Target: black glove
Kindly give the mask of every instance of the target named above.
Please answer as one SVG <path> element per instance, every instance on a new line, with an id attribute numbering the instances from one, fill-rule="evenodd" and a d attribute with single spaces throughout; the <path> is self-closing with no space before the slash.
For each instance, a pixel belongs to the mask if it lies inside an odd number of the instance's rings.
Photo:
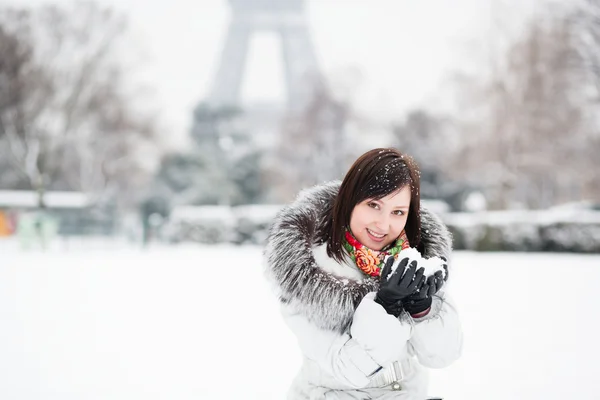
<path id="1" fill-rule="evenodd" d="M 380 288 L 375 298 L 376 302 L 384 307 L 387 313 L 398 317 L 402 310 L 402 300 L 415 292 L 417 288 L 423 284 L 424 279 L 424 268 L 417 269 L 417 261 L 413 261 L 407 268 L 409 258 L 405 258 L 401 260 L 397 268 L 389 279 L 386 278 L 390 273 L 392 265 L 395 261 L 393 257 L 389 257 L 385 265 L 381 274 Z"/>
<path id="2" fill-rule="evenodd" d="M 448 277 L 448 269 L 447 264 L 443 264 L 443 267 L 446 273 L 444 277 L 442 271 L 436 271 L 435 274 L 427 278 L 426 282 L 423 283 L 421 287 L 419 287 L 417 292 L 403 299 L 402 303 L 403 307 L 408 313 L 412 315 L 420 313 L 431 307 L 432 303 L 432 298 L 443 286 Z"/>

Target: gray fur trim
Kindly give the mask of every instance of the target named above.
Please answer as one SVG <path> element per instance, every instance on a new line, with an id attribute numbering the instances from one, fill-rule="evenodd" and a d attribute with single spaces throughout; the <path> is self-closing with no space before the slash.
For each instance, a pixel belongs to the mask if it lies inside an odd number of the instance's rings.
<path id="1" fill-rule="evenodd" d="M 301 191 L 295 201 L 281 210 L 276 217 L 271 227 L 264 254 L 266 259 L 266 276 L 275 286 L 281 302 L 288 304 L 322 329 L 343 332 L 350 326 L 355 309 L 366 294 L 377 290 L 379 286 L 378 280 L 367 276 L 361 281 L 336 276 L 323 270 L 316 264 L 311 247 L 325 242 L 324 220 L 330 212 L 339 189 L 340 181 L 335 181 Z M 424 257 L 442 256 L 449 260 L 452 245 L 450 233 L 438 217 L 421 206 L 421 239 L 425 248 Z"/>

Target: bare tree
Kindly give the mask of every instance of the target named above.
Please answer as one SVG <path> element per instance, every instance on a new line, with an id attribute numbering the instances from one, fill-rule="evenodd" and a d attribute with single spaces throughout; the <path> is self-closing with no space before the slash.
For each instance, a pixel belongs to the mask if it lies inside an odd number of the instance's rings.
<path id="1" fill-rule="evenodd" d="M 64 7 L 47 6 L 31 10 L 4 9 L 0 11 L 0 63 L 0 141 L 8 148 L 12 163 L 39 195 L 39 204 L 43 206 L 43 192 L 49 188 L 74 189 L 84 191 L 98 196 L 133 190 L 149 176 L 144 158 L 156 154 L 155 119 L 135 108 L 135 94 L 126 80 L 125 52 L 121 45 L 126 33 L 125 19 L 108 10 L 87 2 Z"/>
<path id="2" fill-rule="evenodd" d="M 600 112 L 600 0 L 581 0 L 575 4 L 575 8 L 569 11 L 571 15 L 570 19 L 574 29 L 574 42 L 578 63 L 582 73 L 586 78 L 586 86 L 583 93 L 587 95 L 591 103 L 590 107 L 591 111 L 587 116 L 586 126 L 588 139 L 580 154 L 580 158 L 585 159 L 591 171 L 585 175 L 583 191 L 584 196 L 600 200 L 600 175 L 593 172 L 600 170 L 600 158 L 596 155 L 600 154 L 600 126 L 599 122 Z"/>
<path id="3" fill-rule="evenodd" d="M 578 67 L 579 61 L 574 47 L 573 26 L 564 14 L 538 16 L 530 21 L 522 38 L 510 45 L 506 54 L 492 68 L 488 80 L 476 90 L 468 91 L 472 96 L 470 104 L 479 111 L 474 118 L 470 118 L 464 128 L 465 145 L 456 162 L 462 166 L 462 172 L 486 186 L 497 207 L 506 207 L 515 201 L 532 208 L 549 206 L 558 202 L 579 199 L 581 192 L 581 183 L 590 173 L 590 160 L 580 159 L 581 152 L 590 142 L 585 129 L 586 113 L 585 91 L 586 83 Z"/>
<path id="4" fill-rule="evenodd" d="M 576 49 L 586 71 L 590 74 L 591 80 L 596 90 L 593 97 L 595 101 L 600 101 L 600 4 L 600 0 L 581 0 L 571 12 L 571 20 L 574 24 L 576 29 Z"/>
<path id="5" fill-rule="evenodd" d="M 11 17 L 14 25 L 14 29 L 7 29 L 6 24 L 0 25 L 0 137 L 3 143 L 2 147 L 11 162 L 11 166 L 27 178 L 32 187 L 40 187 L 44 178 L 38 164 L 38 160 L 45 144 L 39 135 L 29 135 L 31 128 L 31 123 L 41 112 L 43 101 L 50 93 L 50 83 L 44 71 L 35 61 L 34 48 L 26 23 L 29 17 L 27 13 L 22 11 L 11 11 L 7 17 Z M 41 197 L 39 202 L 43 204 Z"/>
<path id="6" fill-rule="evenodd" d="M 352 116 L 350 105 L 334 99 L 324 86 L 318 85 L 309 104 L 301 113 L 288 116 L 284 122 L 277 152 L 276 171 L 273 171 L 278 179 L 280 196 L 284 199 L 289 199 L 301 189 L 326 181 L 341 178 L 349 166 L 350 161 L 361 151 L 352 146 L 348 139 L 346 128 L 348 123 Z"/>
<path id="7" fill-rule="evenodd" d="M 393 145 L 410 155 L 417 161 L 421 174 L 421 197 L 438 198 L 444 196 L 448 182 L 446 171 L 452 167 L 452 155 L 456 150 L 456 144 L 453 139 L 456 135 L 454 123 L 450 117 L 438 115 L 430 111 L 422 109 L 417 109 L 409 112 L 406 116 L 404 121 L 396 122 L 392 126 Z"/>

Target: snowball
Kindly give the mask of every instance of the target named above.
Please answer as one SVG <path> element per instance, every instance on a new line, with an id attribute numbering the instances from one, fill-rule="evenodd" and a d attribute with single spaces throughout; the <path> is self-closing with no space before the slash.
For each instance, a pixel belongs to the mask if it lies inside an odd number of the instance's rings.
<path id="1" fill-rule="evenodd" d="M 437 257 L 432 257 L 428 259 L 422 257 L 421 253 L 416 248 L 407 248 L 398 253 L 397 257 L 391 269 L 391 272 L 386 279 L 389 279 L 400 263 L 402 259 L 409 258 L 408 266 L 413 261 L 417 261 L 417 270 L 422 267 L 424 268 L 424 276 L 427 278 L 433 275 L 438 271 L 442 271 L 442 276 L 446 279 L 446 272 L 442 265 L 446 263 L 441 258 Z M 383 262 L 387 261 L 387 259 Z"/>

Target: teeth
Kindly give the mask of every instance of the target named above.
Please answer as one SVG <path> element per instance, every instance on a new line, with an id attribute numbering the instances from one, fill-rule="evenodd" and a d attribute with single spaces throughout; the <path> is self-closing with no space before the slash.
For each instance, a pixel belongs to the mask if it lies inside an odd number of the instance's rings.
<path id="1" fill-rule="evenodd" d="M 380 238 L 382 238 L 386 235 L 382 235 L 374 233 L 374 232 L 367 228 L 368 232 L 374 236 L 375 237 Z"/>

